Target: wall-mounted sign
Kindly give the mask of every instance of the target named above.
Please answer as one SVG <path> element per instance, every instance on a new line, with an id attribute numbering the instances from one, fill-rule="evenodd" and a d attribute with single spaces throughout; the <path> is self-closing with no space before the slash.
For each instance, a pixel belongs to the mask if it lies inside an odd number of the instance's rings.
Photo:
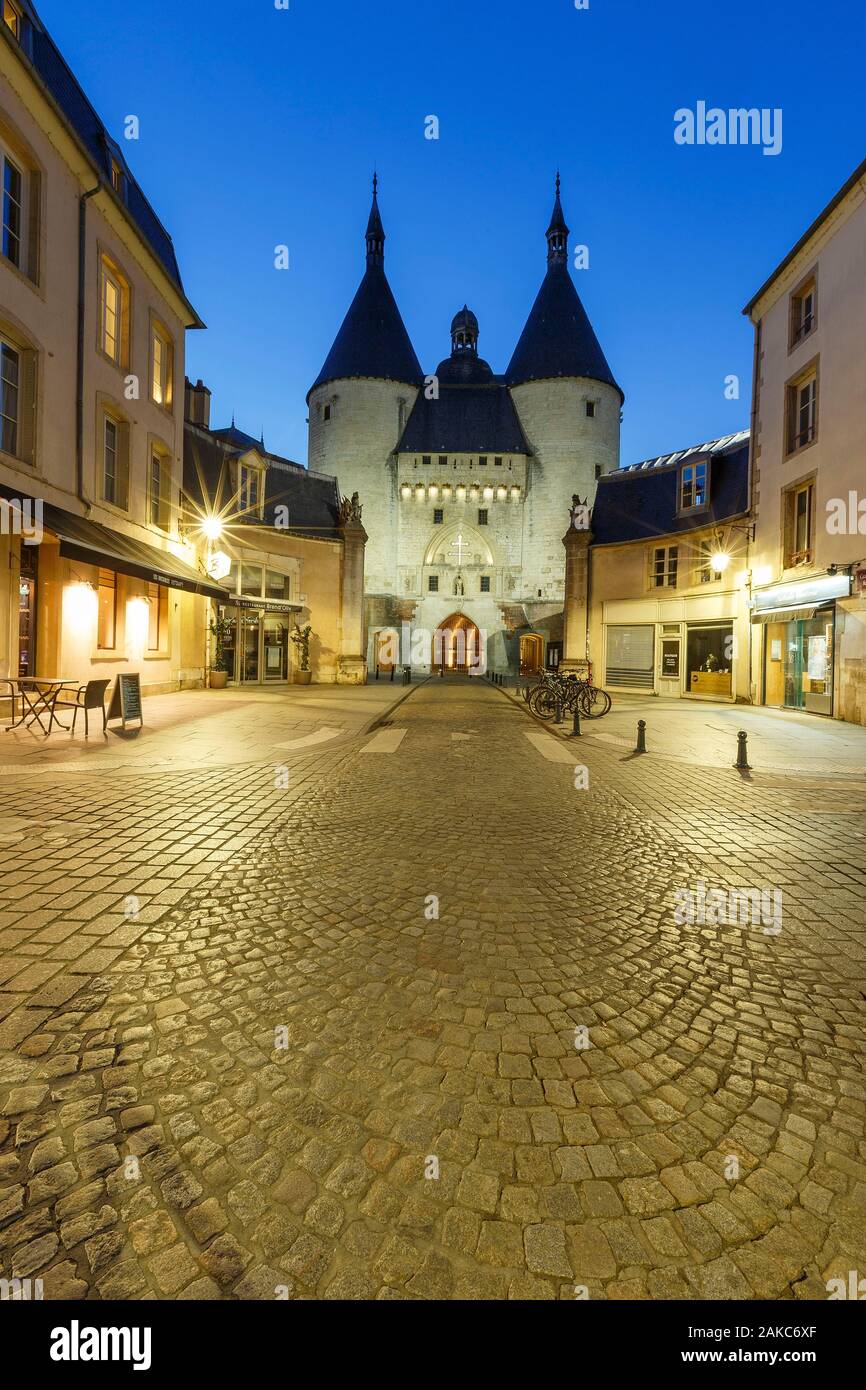
<path id="1" fill-rule="evenodd" d="M 851 591 L 851 577 L 847 572 L 834 575 L 825 575 L 757 589 L 754 596 L 754 608 L 756 612 L 771 612 L 776 609 L 798 609 L 813 606 L 819 606 L 837 599 L 850 597 Z"/>
<path id="2" fill-rule="evenodd" d="M 232 565 L 231 557 L 223 551 L 217 551 L 208 556 L 207 567 L 207 572 L 212 579 L 220 581 L 226 578 L 231 571 Z"/>

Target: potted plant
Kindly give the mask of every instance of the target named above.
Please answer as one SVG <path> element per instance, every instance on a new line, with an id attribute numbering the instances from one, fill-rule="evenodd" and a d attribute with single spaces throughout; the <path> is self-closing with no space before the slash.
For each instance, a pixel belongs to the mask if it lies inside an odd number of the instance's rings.
<path id="1" fill-rule="evenodd" d="M 214 656 L 210 670 L 209 683 L 211 689 L 222 689 L 226 687 L 230 670 L 230 657 L 231 653 L 229 643 L 233 628 L 233 624 L 227 617 L 217 616 L 209 624 L 211 634 L 214 640 Z"/>
<path id="2" fill-rule="evenodd" d="M 298 668 L 293 675 L 295 683 L 305 685 L 310 684 L 312 677 L 312 672 L 310 668 L 310 644 L 312 629 L 310 624 L 306 624 L 303 629 L 296 623 L 290 638 L 296 647 L 298 654 Z"/>

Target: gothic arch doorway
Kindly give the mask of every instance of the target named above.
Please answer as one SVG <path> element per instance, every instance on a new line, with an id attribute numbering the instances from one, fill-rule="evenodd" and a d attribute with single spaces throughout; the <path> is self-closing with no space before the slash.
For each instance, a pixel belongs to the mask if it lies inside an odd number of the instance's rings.
<path id="1" fill-rule="evenodd" d="M 543 667 L 544 649 L 543 638 L 537 634 L 525 634 L 520 636 L 520 675 L 532 675 L 540 673 Z"/>
<path id="2" fill-rule="evenodd" d="M 439 671 L 444 667 L 446 673 L 464 673 L 484 670 L 484 652 L 482 636 L 476 624 L 463 613 L 454 613 L 437 627 L 433 637 L 431 660 L 432 669 Z"/>

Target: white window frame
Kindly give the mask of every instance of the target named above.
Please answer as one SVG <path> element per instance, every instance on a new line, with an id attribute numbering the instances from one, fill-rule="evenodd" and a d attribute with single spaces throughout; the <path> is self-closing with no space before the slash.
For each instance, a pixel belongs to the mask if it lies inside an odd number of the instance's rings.
<path id="1" fill-rule="evenodd" d="M 649 589 L 676 589 L 677 585 L 679 565 L 679 545 L 663 545 L 651 547 L 649 554 Z M 664 557 L 660 563 L 658 556 Z"/>
<path id="2" fill-rule="evenodd" d="M 22 375 L 23 367 L 22 354 L 19 348 L 4 337 L 0 337 L 0 449 L 13 457 L 18 457 L 18 450 L 20 446 L 22 402 Z M 16 379 L 14 383 L 10 380 L 9 385 L 15 394 L 15 413 L 7 415 L 4 409 L 7 379 L 2 364 L 9 358 L 14 358 Z M 7 420 L 11 424 L 14 434 L 14 449 L 5 449 L 5 428 Z"/>
<path id="3" fill-rule="evenodd" d="M 28 274 L 28 239 L 29 235 L 27 198 L 28 182 L 28 171 L 10 154 L 6 148 L 0 147 L 2 158 L 2 182 L 0 182 L 0 196 L 2 200 L 0 215 L 2 221 L 0 249 L 6 239 L 7 230 L 17 238 L 17 259 L 3 252 L 3 258 L 24 274 Z M 6 219 L 7 195 L 18 207 L 18 230 L 14 234 Z M 7 166 L 13 170 L 18 177 L 19 197 L 15 200 L 6 190 L 6 176 Z"/>
<path id="4" fill-rule="evenodd" d="M 121 366 L 123 342 L 123 287 L 118 277 L 108 266 L 104 259 L 100 260 L 100 344 L 103 354 L 116 365 Z M 115 352 L 110 352 L 108 345 L 109 340 L 108 321 L 109 317 L 108 290 L 110 286 L 116 294 L 115 329 L 114 334 Z"/>
<path id="5" fill-rule="evenodd" d="M 151 327 L 151 371 L 150 392 L 152 401 L 164 410 L 171 411 L 173 399 L 174 344 L 172 338 L 159 323 L 154 322 Z"/>
<path id="6" fill-rule="evenodd" d="M 707 505 L 709 494 L 709 468 L 707 460 L 698 460 L 692 463 L 684 464 L 681 468 L 679 483 L 680 501 L 680 511 L 687 512 L 699 510 Z M 692 501 L 686 501 L 687 487 L 690 491 Z"/>

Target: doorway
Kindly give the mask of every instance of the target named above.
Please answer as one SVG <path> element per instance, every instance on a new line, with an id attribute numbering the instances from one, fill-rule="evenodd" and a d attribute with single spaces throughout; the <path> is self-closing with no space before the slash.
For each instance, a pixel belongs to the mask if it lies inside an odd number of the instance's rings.
<path id="1" fill-rule="evenodd" d="M 477 625 L 463 614 L 455 613 L 439 625 L 433 637 L 431 663 L 433 670 L 439 670 L 444 666 L 446 672 L 465 674 L 470 671 L 484 670 L 484 651 L 481 635 Z"/>
<path id="2" fill-rule="evenodd" d="M 18 620 L 18 675 L 22 677 L 36 675 L 36 636 L 38 547 L 21 545 Z"/>
<path id="3" fill-rule="evenodd" d="M 543 666 L 544 646 L 542 637 L 537 634 L 526 634 L 520 636 L 520 675 L 525 676 L 535 675 L 541 672 Z"/>

